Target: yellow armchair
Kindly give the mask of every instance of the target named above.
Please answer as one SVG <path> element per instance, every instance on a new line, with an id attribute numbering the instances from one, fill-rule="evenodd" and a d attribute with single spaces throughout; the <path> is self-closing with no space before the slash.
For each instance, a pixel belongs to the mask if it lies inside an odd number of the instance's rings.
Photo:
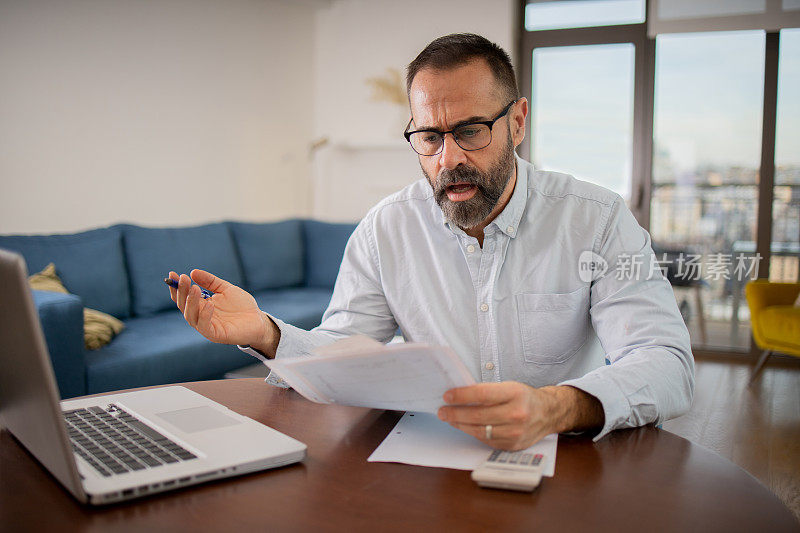
<path id="1" fill-rule="evenodd" d="M 795 307 L 794 303 L 800 291 L 800 283 L 772 283 L 766 280 L 756 280 L 746 284 L 745 293 L 750 311 L 752 332 L 756 345 L 763 351 L 751 376 L 750 382 L 754 380 L 770 355 L 774 352 L 779 352 L 800 357 L 800 307 Z"/>

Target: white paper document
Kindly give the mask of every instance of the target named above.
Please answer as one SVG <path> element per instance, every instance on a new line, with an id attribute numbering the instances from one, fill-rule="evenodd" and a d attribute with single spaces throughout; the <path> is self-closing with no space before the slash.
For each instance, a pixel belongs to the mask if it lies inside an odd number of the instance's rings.
<path id="1" fill-rule="evenodd" d="M 402 343 L 385 346 L 366 337 L 351 337 L 316 350 L 312 357 L 265 360 L 265 364 L 304 397 L 315 402 L 395 410 L 435 413 L 443 404 L 442 395 L 451 388 L 476 384 L 473 377 L 455 353 L 450 348 L 416 343 Z"/>
<path id="2" fill-rule="evenodd" d="M 439 420 L 435 414 L 423 413 L 405 413 L 391 432 L 368 458 L 368 462 L 396 462 L 421 466 L 450 468 L 464 470 L 473 470 L 483 463 L 492 451 L 491 447 Z M 532 453 L 539 453 L 544 456 L 543 467 L 543 475 L 550 477 L 554 476 L 557 442 L 557 434 L 551 434 L 526 450 Z"/>

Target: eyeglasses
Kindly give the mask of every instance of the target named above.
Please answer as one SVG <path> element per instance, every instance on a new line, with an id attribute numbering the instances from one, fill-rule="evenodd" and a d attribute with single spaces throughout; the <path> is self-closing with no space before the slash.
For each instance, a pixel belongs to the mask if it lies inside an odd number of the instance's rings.
<path id="1" fill-rule="evenodd" d="M 425 129 L 413 131 L 407 131 L 411 124 L 411 120 L 403 133 L 406 139 L 416 153 L 425 156 L 432 156 L 440 153 L 443 148 L 445 134 L 451 134 L 457 145 L 465 151 L 473 151 L 482 149 L 488 146 L 492 140 L 492 128 L 494 123 L 506 115 L 517 100 L 510 102 L 493 120 L 464 123 L 451 130 L 443 132 L 435 129 Z"/>

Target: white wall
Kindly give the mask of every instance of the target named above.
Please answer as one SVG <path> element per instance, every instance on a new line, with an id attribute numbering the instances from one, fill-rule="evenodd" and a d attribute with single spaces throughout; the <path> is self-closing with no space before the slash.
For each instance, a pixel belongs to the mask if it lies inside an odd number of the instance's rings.
<path id="1" fill-rule="evenodd" d="M 265 220 L 310 213 L 310 164 L 308 147 L 312 137 L 314 10 L 324 3 L 271 0 L 0 0 L 0 233 L 35 232 L 67 232 L 123 221 L 153 225 L 183 225 L 227 218 Z"/>
<path id="2" fill-rule="evenodd" d="M 124 221 L 148 225 L 184 225 L 224 219 L 267 220 L 310 215 L 329 220 L 356 220 L 380 199 L 421 176 L 416 157 L 401 137 L 408 109 L 370 100 L 366 78 L 383 75 L 390 66 L 401 71 L 431 39 L 451 32 L 478 31 L 512 52 L 513 0 L 181 0 L 0 0 L 0 233 L 70 232 Z M 327 137 L 329 144 L 310 155 L 310 143 Z"/>
<path id="3" fill-rule="evenodd" d="M 370 101 L 371 91 L 365 79 L 385 75 L 388 68 L 398 69 L 405 77 L 405 67 L 434 38 L 453 32 L 476 32 L 497 43 L 513 56 L 514 2 L 509 0 L 335 0 L 316 12 L 315 77 L 315 103 L 314 132 L 317 139 L 328 139 L 328 144 L 316 151 L 314 157 L 313 216 L 333 220 L 356 220 L 383 197 L 422 177 L 416 156 L 401 136 L 410 115 L 407 110 L 389 103 Z"/>

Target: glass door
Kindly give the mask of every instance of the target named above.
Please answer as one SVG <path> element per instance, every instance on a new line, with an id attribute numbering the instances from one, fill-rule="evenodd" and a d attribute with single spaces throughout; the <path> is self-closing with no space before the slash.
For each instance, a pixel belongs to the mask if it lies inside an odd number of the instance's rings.
<path id="1" fill-rule="evenodd" d="M 771 281 L 797 282 L 800 269 L 800 188 L 800 29 L 781 30 L 779 39 L 780 47 L 778 74 L 777 115 L 772 235 L 769 277 Z"/>
<path id="2" fill-rule="evenodd" d="M 743 294 L 744 283 L 758 275 L 755 255 L 764 78 L 765 37 L 764 31 L 742 31 L 660 35 L 656 40 L 654 139 L 650 230 L 656 253 L 673 274 L 673 285 L 683 315 L 689 327 L 693 345 L 709 346 L 749 351 L 750 338 L 748 309 Z"/>

